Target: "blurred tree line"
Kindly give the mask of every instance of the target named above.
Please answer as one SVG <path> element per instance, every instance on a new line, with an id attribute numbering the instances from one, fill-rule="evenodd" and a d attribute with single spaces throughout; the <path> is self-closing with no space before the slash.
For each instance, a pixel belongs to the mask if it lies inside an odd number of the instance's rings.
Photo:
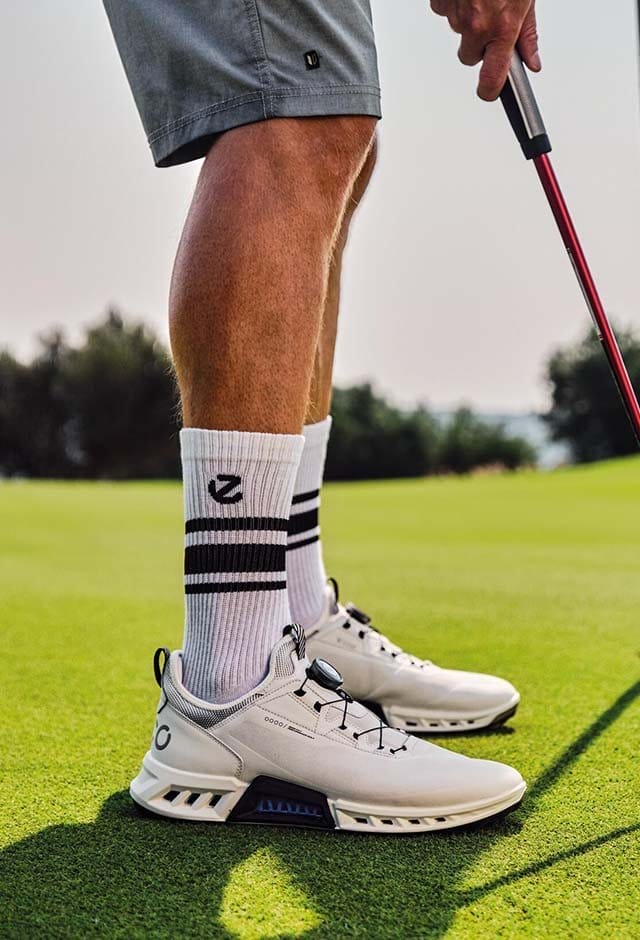
<path id="1" fill-rule="evenodd" d="M 88 330 L 81 345 L 70 346 L 59 331 L 41 338 L 39 351 L 29 364 L 21 363 L 6 351 L 0 354 L 0 472 L 10 476 L 119 479 L 179 477 L 180 471 L 178 442 L 179 422 L 178 397 L 167 350 L 147 326 L 127 321 L 113 309 L 102 323 Z M 484 424 L 467 409 L 461 409 L 444 428 L 422 407 L 409 412 L 397 409 L 375 394 L 369 384 L 336 390 L 333 410 L 334 424 L 327 464 L 328 479 L 357 479 L 423 475 L 438 472 L 464 473 L 481 466 L 498 465 L 511 469 L 535 462 L 535 453 L 526 442 L 506 435 L 501 428 Z"/>
<path id="2" fill-rule="evenodd" d="M 464 474 L 478 468 L 497 467 L 512 470 L 535 463 L 536 453 L 530 444 L 521 438 L 508 435 L 501 426 L 482 422 L 469 408 L 461 408 L 443 425 L 422 406 L 408 412 L 398 409 L 374 393 L 370 384 L 364 384 L 344 389 L 335 389 L 332 409 L 333 425 L 326 465 L 326 478 L 339 480 L 419 476 L 440 473 Z"/>
<path id="3" fill-rule="evenodd" d="M 168 352 L 148 326 L 126 320 L 113 309 L 103 322 L 87 331 L 80 345 L 69 345 L 60 331 L 41 338 L 39 350 L 30 363 L 22 363 L 6 351 L 0 353 L 0 474 L 34 477 L 123 479 L 180 477 L 178 444 L 179 404 Z M 442 423 L 423 408 L 400 410 L 377 395 L 369 384 L 336 390 L 333 407 L 334 425 L 327 463 L 328 479 L 356 479 L 416 476 L 437 473 L 466 473 L 478 468 L 496 466 L 513 469 L 536 462 L 534 449 L 524 440 L 507 434 L 502 427 L 484 422 L 464 407 Z M 551 358 L 548 369 L 554 404 L 546 417 L 555 439 L 570 441 L 578 460 L 596 459 L 634 451 L 634 444 L 601 351 L 590 337 Z M 622 344 L 633 378 L 640 381 L 640 344 L 629 334 L 622 334 Z"/>
<path id="4" fill-rule="evenodd" d="M 554 440 L 569 442 L 576 462 L 588 462 L 637 453 L 638 446 L 603 351 L 593 331 L 590 327 L 581 340 L 565 349 L 557 351 L 550 359 L 547 368 L 547 377 L 552 399 L 550 411 L 544 416 Z M 640 339 L 631 330 L 615 329 L 619 345 L 636 392 L 640 394 Z"/>
<path id="5" fill-rule="evenodd" d="M 25 365 L 6 352 L 0 354 L 0 471 L 6 475 L 52 478 L 165 478 L 179 475 L 177 397 L 168 353 L 149 328 L 141 324 L 127 322 L 113 309 L 102 323 L 88 330 L 81 345 L 69 347 L 60 331 L 41 338 L 39 353 Z"/>

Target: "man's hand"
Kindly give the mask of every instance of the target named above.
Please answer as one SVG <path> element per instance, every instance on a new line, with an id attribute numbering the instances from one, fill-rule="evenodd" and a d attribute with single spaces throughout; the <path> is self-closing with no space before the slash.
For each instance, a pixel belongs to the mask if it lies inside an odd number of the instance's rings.
<path id="1" fill-rule="evenodd" d="M 535 12 L 535 0 L 431 0 L 431 7 L 436 14 L 446 17 L 452 29 L 461 36 L 458 56 L 463 65 L 474 66 L 483 61 L 477 90 L 479 97 L 487 101 L 493 101 L 498 97 L 507 79 L 512 54 L 516 46 L 529 69 L 536 72 L 541 70 Z"/>

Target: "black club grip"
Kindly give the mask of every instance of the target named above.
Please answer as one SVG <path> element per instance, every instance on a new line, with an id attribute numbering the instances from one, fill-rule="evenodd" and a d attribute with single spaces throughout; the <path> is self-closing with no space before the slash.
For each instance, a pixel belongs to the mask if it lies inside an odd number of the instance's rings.
<path id="1" fill-rule="evenodd" d="M 499 97 L 526 158 L 531 159 L 550 152 L 552 148 L 546 130 L 543 120 L 523 63 L 518 53 L 514 51 L 508 79 Z"/>

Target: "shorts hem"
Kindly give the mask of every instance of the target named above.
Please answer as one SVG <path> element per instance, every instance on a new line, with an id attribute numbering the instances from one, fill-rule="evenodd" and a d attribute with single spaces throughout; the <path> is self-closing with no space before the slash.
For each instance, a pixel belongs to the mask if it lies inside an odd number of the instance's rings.
<path id="1" fill-rule="evenodd" d="M 320 86 L 314 91 L 304 88 L 267 89 L 225 100 L 193 113 L 160 128 L 150 134 L 148 140 L 156 167 L 168 167 L 204 157 L 219 134 L 240 126 L 272 118 L 353 115 L 381 117 L 380 89 L 373 85 Z"/>

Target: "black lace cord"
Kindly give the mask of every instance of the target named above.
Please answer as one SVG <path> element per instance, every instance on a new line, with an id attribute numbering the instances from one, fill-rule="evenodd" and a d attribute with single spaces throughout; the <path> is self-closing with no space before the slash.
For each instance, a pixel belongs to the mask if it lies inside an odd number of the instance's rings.
<path id="1" fill-rule="evenodd" d="M 348 713 L 348 706 L 355 701 L 346 691 L 338 689 L 337 691 L 338 698 L 324 702 L 316 701 L 314 704 L 314 709 L 319 712 L 326 706 L 333 705 L 340 703 L 344 704 L 341 724 L 338 726 L 340 730 L 347 730 L 346 720 Z M 378 725 L 373 728 L 358 732 L 353 732 L 353 737 L 357 740 L 361 736 L 365 735 L 373 731 L 379 732 L 379 741 L 378 750 L 384 749 L 383 740 L 383 735 L 385 730 L 393 730 L 381 721 Z M 307 675 L 299 688 L 294 691 L 294 695 L 303 696 L 307 693 L 304 688 L 309 678 Z M 394 754 L 400 751 L 406 751 L 408 747 L 404 744 L 397 748 L 390 748 L 390 753 Z M 406 735 L 406 732 L 400 732 Z"/>
<path id="2" fill-rule="evenodd" d="M 344 702 L 344 707 L 341 725 L 337 727 L 341 730 L 347 730 L 346 720 L 348 712 L 348 706 L 355 701 L 346 691 L 340 689 L 335 690 L 339 698 L 325 702 L 315 701 L 314 706 L 315 710 L 320 712 L 323 707 L 341 702 Z M 354 732 L 353 737 L 357 740 L 361 736 L 374 731 L 379 731 L 379 743 L 378 750 L 384 749 L 383 740 L 383 735 L 385 730 L 394 730 L 380 721 L 379 725 L 373 728 L 360 732 Z M 305 686 L 310 677 L 306 674 L 305 678 L 298 689 L 294 690 L 294 694 L 302 698 L 306 693 Z M 390 754 L 394 754 L 400 751 L 407 750 L 406 743 L 397 748 L 389 748 Z M 299 659 L 302 659 L 304 655 L 304 648 L 302 654 L 301 655 L 299 646 L 297 650 Z M 342 625 L 346 628 L 350 627 L 352 623 L 348 620 Z M 365 635 L 365 631 L 360 630 L 360 635 L 362 639 Z M 402 731 L 403 734 L 408 737 L 407 732 Z"/>
<path id="3" fill-rule="evenodd" d="M 385 725 L 380 721 L 379 725 L 373 728 L 369 729 L 359 732 L 354 732 L 353 737 L 357 740 L 361 736 L 368 734 L 372 732 L 379 732 L 379 741 L 378 750 L 384 749 L 384 746 L 382 742 L 383 732 Z"/>
<path id="4" fill-rule="evenodd" d="M 327 705 L 336 704 L 340 702 L 344 702 L 344 708 L 342 722 L 339 728 L 346 731 L 346 720 L 348 707 L 354 700 L 346 691 L 338 689 L 337 691 L 338 698 L 325 702 L 315 701 L 314 706 L 315 710 L 319 712 Z M 294 694 L 300 697 L 306 694 L 304 687 L 309 679 L 309 676 L 306 676 L 300 687 L 294 691 Z"/>
<path id="5" fill-rule="evenodd" d="M 396 748 L 390 748 L 390 753 L 393 754 L 397 753 L 399 751 L 407 751 L 407 747 L 406 744 L 402 744 L 402 745 Z M 404 732 L 406 736 L 408 736 L 408 732 Z"/>
<path id="6" fill-rule="evenodd" d="M 323 707 L 341 702 L 343 702 L 344 706 L 341 725 L 339 727 L 340 730 L 347 730 L 346 720 L 349 704 L 353 703 L 353 699 L 345 690 L 336 690 L 339 697 L 336 699 L 325 702 L 316 701 L 314 707 L 316 711 L 320 712 Z"/>
<path id="7" fill-rule="evenodd" d="M 379 733 L 379 743 L 378 748 L 379 750 L 384 749 L 383 740 L 383 734 L 385 730 L 394 730 L 380 721 L 379 725 L 373 728 L 360 732 L 354 732 L 354 738 L 357 739 L 361 736 L 375 731 Z M 390 748 L 389 750 L 392 755 L 400 751 L 407 750 L 406 743 L 396 748 Z M 408 737 L 408 732 L 401 731 L 404 735 Z"/>

